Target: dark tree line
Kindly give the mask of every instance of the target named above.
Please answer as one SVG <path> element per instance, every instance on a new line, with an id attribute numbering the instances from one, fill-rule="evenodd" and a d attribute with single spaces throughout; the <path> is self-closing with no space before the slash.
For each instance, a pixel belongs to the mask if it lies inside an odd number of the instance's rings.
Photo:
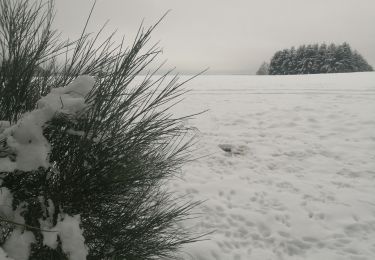
<path id="1" fill-rule="evenodd" d="M 308 74 L 329 73 L 362 72 L 365 71 L 373 71 L 373 69 L 362 56 L 356 51 L 351 49 L 350 45 L 346 43 L 339 45 L 332 44 L 328 45 L 324 44 L 303 45 L 297 48 L 293 47 L 289 49 L 285 49 L 281 51 L 276 52 L 270 61 L 269 74 L 272 75 Z"/>

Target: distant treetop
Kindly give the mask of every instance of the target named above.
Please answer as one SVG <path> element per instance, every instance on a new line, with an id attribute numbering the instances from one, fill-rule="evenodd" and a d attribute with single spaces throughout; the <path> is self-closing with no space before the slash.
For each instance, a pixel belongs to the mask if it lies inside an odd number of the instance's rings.
<path id="1" fill-rule="evenodd" d="M 266 62 L 263 62 L 262 65 L 261 65 L 256 73 L 256 75 L 268 75 L 269 73 L 269 68 L 270 64 Z"/>
<path id="2" fill-rule="evenodd" d="M 356 51 L 351 49 L 350 45 L 347 42 L 340 45 L 331 44 L 327 46 L 324 42 L 323 44 L 303 45 L 295 49 L 295 47 L 276 52 L 272 58 L 270 63 L 269 70 L 270 75 L 308 74 L 329 73 L 361 72 L 366 71 L 373 71 L 373 69 L 361 55 Z"/>

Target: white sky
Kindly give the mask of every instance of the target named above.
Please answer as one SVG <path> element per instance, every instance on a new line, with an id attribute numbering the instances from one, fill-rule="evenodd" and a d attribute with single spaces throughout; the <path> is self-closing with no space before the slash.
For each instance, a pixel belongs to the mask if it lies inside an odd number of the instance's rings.
<path id="1" fill-rule="evenodd" d="M 263 61 L 269 61 L 273 54 L 278 50 L 311 43 L 341 43 L 346 41 L 363 55 L 371 65 L 375 67 L 375 0 L 98 0 L 88 31 L 96 31 L 105 21 L 109 20 L 108 32 L 118 28 L 119 39 L 124 35 L 133 38 L 143 18 L 145 19 L 145 25 L 151 25 L 167 11 L 172 10 L 151 37 L 154 42 L 160 41 L 160 45 L 164 51 L 162 59 L 168 59 L 167 66 L 174 67 L 183 72 L 196 72 L 208 67 L 211 73 L 222 73 L 253 74 Z M 62 31 L 64 36 L 74 38 L 78 36 L 83 26 L 93 1 L 89 0 L 56 0 L 56 14 L 55 27 Z"/>

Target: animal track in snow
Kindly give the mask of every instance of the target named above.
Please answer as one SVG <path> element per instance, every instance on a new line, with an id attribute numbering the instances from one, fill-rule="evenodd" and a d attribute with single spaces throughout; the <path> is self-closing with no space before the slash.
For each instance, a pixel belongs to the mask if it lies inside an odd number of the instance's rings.
<path id="1" fill-rule="evenodd" d="M 288 227 L 290 227 L 291 226 L 290 221 L 290 216 L 286 214 L 280 215 L 282 214 L 279 214 L 275 216 L 275 219 L 279 222 Z"/>
<path id="2" fill-rule="evenodd" d="M 243 145 L 239 145 L 225 144 L 219 144 L 218 147 L 222 150 L 228 155 L 233 156 L 238 156 L 245 155 L 248 151 L 249 150 L 247 146 Z"/>

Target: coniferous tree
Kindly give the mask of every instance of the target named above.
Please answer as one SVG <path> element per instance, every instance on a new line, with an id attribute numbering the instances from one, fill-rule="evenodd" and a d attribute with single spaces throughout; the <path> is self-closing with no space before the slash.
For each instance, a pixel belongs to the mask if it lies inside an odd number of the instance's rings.
<path id="1" fill-rule="evenodd" d="M 281 62 L 280 60 L 281 66 L 281 74 L 286 75 L 288 71 L 289 64 L 289 60 L 290 54 L 289 56 L 289 51 L 288 49 L 284 49 L 282 52 L 281 57 Z"/>
<path id="2" fill-rule="evenodd" d="M 355 51 L 353 53 L 353 60 L 357 67 L 357 71 L 373 71 L 373 70 L 372 66 L 368 64 L 366 60 L 364 59 L 362 55 Z"/>
<path id="3" fill-rule="evenodd" d="M 327 45 L 324 43 L 320 45 L 318 49 L 318 54 L 317 58 L 318 62 L 318 71 L 321 73 L 327 73 L 328 71 L 328 70 L 325 64 L 326 64 L 327 54 Z"/>
<path id="4" fill-rule="evenodd" d="M 303 45 L 298 47 L 297 51 L 293 46 L 290 50 L 286 49 L 276 52 L 274 56 L 272 57 L 269 70 L 271 75 L 302 74 L 331 73 L 358 72 L 365 71 L 372 71 L 373 69 L 359 53 L 355 51 L 353 51 L 348 43 L 344 43 L 340 45 L 330 44 L 328 47 L 324 42 L 323 44 Z"/>
<path id="5" fill-rule="evenodd" d="M 296 74 L 303 74 L 303 69 L 305 57 L 305 53 L 306 47 L 304 44 L 297 49 L 296 56 Z"/>
<path id="6" fill-rule="evenodd" d="M 289 57 L 289 61 L 288 72 L 290 72 L 292 74 L 296 74 L 297 69 L 297 65 L 296 54 L 297 51 L 294 46 L 290 49 Z"/>
<path id="7" fill-rule="evenodd" d="M 268 75 L 269 73 L 269 64 L 265 62 L 263 62 L 261 66 L 259 68 L 256 73 L 256 75 Z"/>
<path id="8" fill-rule="evenodd" d="M 271 60 L 270 65 L 269 71 L 270 75 L 282 75 L 281 67 L 282 57 L 282 53 L 283 52 L 279 51 L 277 52 L 276 52 Z"/>

